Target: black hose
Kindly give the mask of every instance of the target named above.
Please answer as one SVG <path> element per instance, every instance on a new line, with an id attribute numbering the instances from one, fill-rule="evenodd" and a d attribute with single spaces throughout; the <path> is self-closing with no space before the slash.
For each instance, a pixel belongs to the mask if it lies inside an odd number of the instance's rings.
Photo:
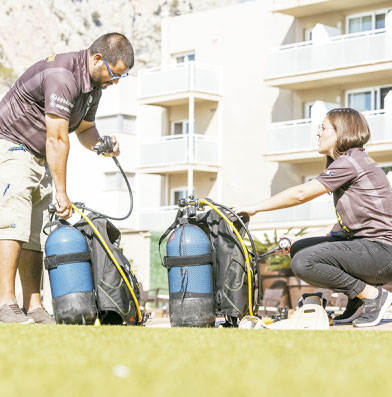
<path id="1" fill-rule="evenodd" d="M 122 168 L 119 162 L 116 157 L 112 157 L 112 158 L 116 165 L 119 169 L 124 179 L 128 189 L 130 201 L 130 207 L 128 212 L 125 216 L 121 217 L 115 217 L 107 215 L 85 206 L 84 204 L 79 203 L 75 203 L 73 204 L 77 205 L 80 209 L 89 211 L 100 216 L 113 220 L 117 220 L 119 221 L 127 219 L 131 214 L 133 209 L 133 197 L 132 190 L 127 177 Z"/>

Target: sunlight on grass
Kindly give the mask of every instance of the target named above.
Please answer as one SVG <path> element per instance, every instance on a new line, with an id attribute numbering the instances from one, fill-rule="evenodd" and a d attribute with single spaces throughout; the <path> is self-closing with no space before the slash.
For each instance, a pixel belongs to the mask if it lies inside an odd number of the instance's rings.
<path id="1" fill-rule="evenodd" d="M 226 329 L 151 329 L 140 327 L 32 326 L 2 325 L 0 329 L 0 382 L 1 396 L 21 395 L 38 396 L 110 396 L 120 392 L 124 395 L 161 396 L 192 396 L 219 395 L 263 396 L 267 394 L 283 396 L 291 396 L 390 395 L 392 388 L 392 381 L 388 369 L 392 348 L 392 334 L 388 332 L 302 331 L 254 331 Z"/>

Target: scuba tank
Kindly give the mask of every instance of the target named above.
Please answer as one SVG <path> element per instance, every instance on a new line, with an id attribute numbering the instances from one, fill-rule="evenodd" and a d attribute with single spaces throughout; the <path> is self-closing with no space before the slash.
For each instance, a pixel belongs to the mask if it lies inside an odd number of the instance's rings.
<path id="1" fill-rule="evenodd" d="M 258 268 L 258 261 L 256 249 L 253 239 L 247 228 L 249 217 L 244 215 L 240 216 L 224 205 L 215 203 L 210 199 L 195 199 L 193 195 L 184 199 L 180 199 L 178 203 L 178 210 L 175 220 L 161 236 L 159 241 L 158 248 L 163 266 L 169 269 L 169 288 L 170 318 L 172 325 L 208 326 L 213 324 L 215 315 L 220 317 L 224 315 L 226 322 L 221 326 L 228 327 L 238 327 L 238 320 L 249 314 L 257 313 L 259 304 L 263 294 L 262 285 Z M 210 280 L 212 284 L 212 293 L 190 288 L 189 280 L 199 288 L 201 284 Z M 162 262 L 161 244 L 170 235 L 167 245 L 167 254 Z M 194 269 L 208 268 L 211 273 L 204 272 L 198 275 Z M 242 239 L 246 233 L 249 239 L 250 245 L 249 250 Z M 191 296 L 197 298 L 194 302 L 190 301 Z M 210 211 L 205 211 L 205 206 L 211 207 Z M 214 300 L 209 300 L 213 294 Z M 211 301 L 214 307 L 210 306 Z"/>
<path id="2" fill-rule="evenodd" d="M 165 265 L 168 269 L 169 289 L 169 309 L 170 321 L 172 326 L 178 326 L 203 327 L 214 326 L 215 322 L 214 297 L 213 294 L 213 281 L 211 257 L 211 245 L 209 239 L 202 229 L 194 225 L 188 224 L 183 224 L 173 231 L 168 240 L 167 245 L 167 255 L 165 258 Z"/>
<path id="3" fill-rule="evenodd" d="M 75 324 L 93 324 L 96 318 L 97 309 L 95 302 L 95 292 L 94 292 L 91 272 L 90 255 L 85 238 L 80 231 L 64 222 L 51 232 L 46 242 L 45 249 L 45 267 L 49 272 L 49 276 L 52 294 L 52 302 L 56 323 Z"/>

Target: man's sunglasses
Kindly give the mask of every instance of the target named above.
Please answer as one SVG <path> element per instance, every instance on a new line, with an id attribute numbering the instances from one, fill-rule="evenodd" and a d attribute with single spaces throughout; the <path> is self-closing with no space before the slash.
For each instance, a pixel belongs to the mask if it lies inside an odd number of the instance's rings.
<path id="1" fill-rule="evenodd" d="M 105 58 L 102 55 L 102 58 L 111 76 L 111 78 L 109 80 L 111 81 L 126 77 L 128 76 L 129 72 L 127 72 L 121 75 L 115 75 L 110 68 Z"/>

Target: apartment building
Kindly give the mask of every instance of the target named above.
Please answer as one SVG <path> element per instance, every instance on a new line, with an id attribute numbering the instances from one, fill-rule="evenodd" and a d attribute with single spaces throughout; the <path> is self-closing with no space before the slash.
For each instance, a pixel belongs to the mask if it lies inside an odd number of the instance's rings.
<path id="1" fill-rule="evenodd" d="M 139 75 L 139 99 L 141 104 L 160 109 L 160 119 L 140 136 L 138 171 L 158 175 L 161 180 L 161 194 L 155 208 L 141 208 L 139 223 L 150 230 L 163 230 L 175 216 L 173 205 L 177 199 L 192 192 L 196 197 L 209 197 L 226 204 L 250 204 L 290 186 L 307 181 L 322 171 L 326 159 L 317 153 L 317 128 L 327 111 L 335 107 L 352 107 L 364 113 L 371 127 L 372 139 L 367 149 L 388 173 L 391 169 L 392 134 L 390 130 L 392 119 L 392 98 L 388 93 L 392 87 L 392 26 L 391 1 L 273 0 L 246 2 L 233 6 L 195 14 L 165 19 L 162 23 L 162 67 L 144 71 Z M 291 227 L 320 227 L 336 221 L 331 197 L 326 195 L 301 206 L 257 215 L 252 219 L 251 230 L 256 234 L 277 229 L 282 231 Z"/>
<path id="2" fill-rule="evenodd" d="M 175 204 L 180 198 L 192 193 L 197 197 L 209 197 L 216 201 L 228 205 L 252 203 L 270 195 L 272 183 L 280 165 L 264 157 L 266 149 L 266 127 L 271 121 L 271 113 L 280 90 L 268 86 L 264 80 L 267 74 L 268 48 L 281 45 L 290 27 L 293 18 L 269 11 L 270 3 L 265 1 L 251 1 L 228 7 L 162 20 L 162 64 L 159 68 L 143 71 L 138 75 L 140 108 L 146 110 L 139 113 L 139 149 L 138 172 L 155 175 L 160 179 L 161 192 L 154 207 L 141 206 L 139 214 L 139 228 L 162 231 L 170 225 L 176 214 Z M 258 228 L 266 222 L 266 215 L 260 215 L 251 224 Z M 158 116 L 153 125 L 147 110 L 155 107 Z M 292 181 L 285 181 L 282 186 L 289 185 Z"/>
<path id="3" fill-rule="evenodd" d="M 279 90 L 281 99 L 277 102 L 277 106 L 286 108 L 285 114 L 272 115 L 271 122 L 266 130 L 268 146 L 264 157 L 282 164 L 290 164 L 297 176 L 297 182 L 305 181 L 317 174 L 322 166 L 323 161 L 317 153 L 317 140 L 314 133 L 326 110 L 336 107 L 351 107 L 363 112 L 369 123 L 372 134 L 371 142 L 367 145 L 367 149 L 374 159 L 381 164 L 388 175 L 391 169 L 392 131 L 392 105 L 390 92 L 392 85 L 392 2 L 356 0 L 357 1 L 273 0 L 271 6 L 271 11 L 292 17 L 292 22 L 284 41 L 277 47 L 271 47 L 268 62 L 269 67 L 265 80 L 266 84 Z M 306 212 L 302 214 L 300 207 L 281 211 L 281 215 L 290 217 L 300 225 L 323 223 L 327 215 L 333 219 L 333 209 L 327 197 L 322 197 L 303 206 Z"/>

